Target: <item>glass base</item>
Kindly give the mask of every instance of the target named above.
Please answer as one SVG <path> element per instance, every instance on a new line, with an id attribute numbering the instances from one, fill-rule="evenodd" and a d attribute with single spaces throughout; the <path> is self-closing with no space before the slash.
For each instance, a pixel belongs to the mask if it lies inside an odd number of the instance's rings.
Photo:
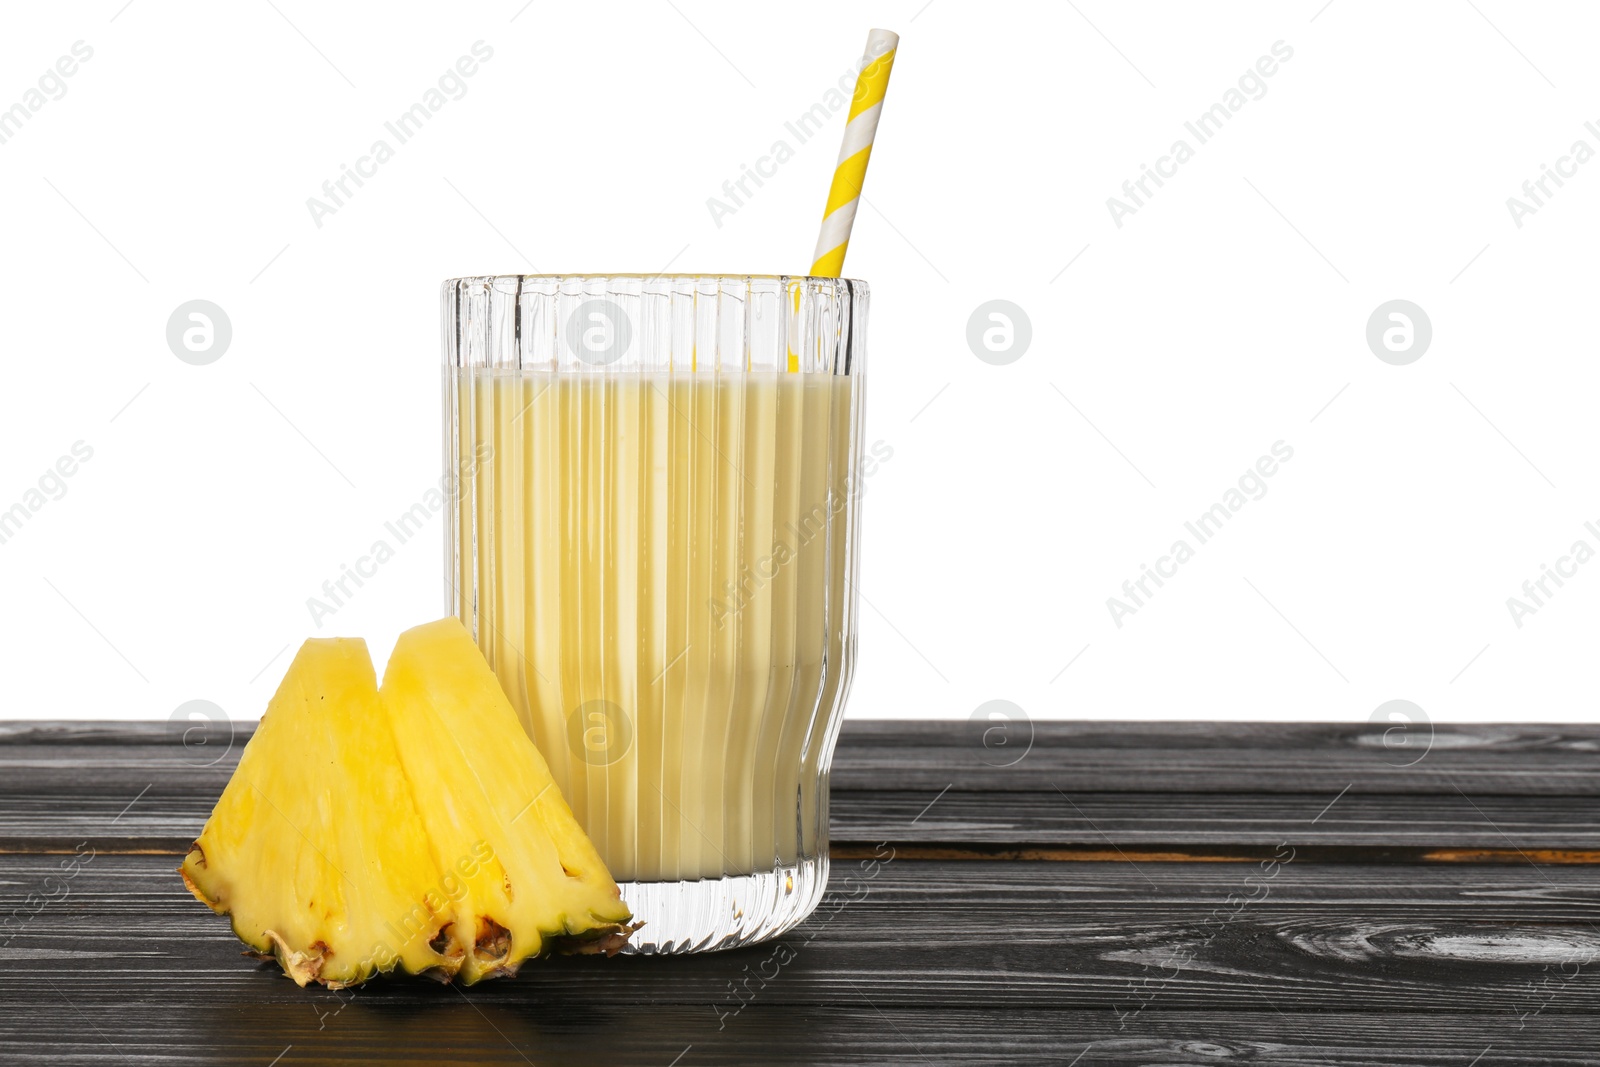
<path id="1" fill-rule="evenodd" d="M 818 905 L 828 880 L 828 859 L 826 855 L 776 867 L 772 872 L 689 881 L 619 883 L 623 900 L 631 907 L 635 921 L 646 924 L 633 934 L 623 952 L 627 954 L 678 954 L 723 950 L 756 944 L 779 936 L 804 920 Z"/>

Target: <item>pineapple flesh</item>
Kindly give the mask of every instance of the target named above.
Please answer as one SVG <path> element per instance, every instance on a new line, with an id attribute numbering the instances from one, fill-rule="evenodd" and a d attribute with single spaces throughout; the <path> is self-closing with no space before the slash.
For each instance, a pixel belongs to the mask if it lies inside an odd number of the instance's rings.
<path id="1" fill-rule="evenodd" d="M 194 896 L 232 920 L 234 931 L 257 955 L 274 957 L 294 981 L 343 988 L 396 968 L 467 982 L 513 973 L 524 959 L 552 951 L 616 952 L 632 929 L 619 890 L 568 808 L 488 666 L 459 622 L 450 618 L 406 632 L 395 649 L 380 693 L 365 643 L 357 639 L 312 639 L 301 648 L 180 872 Z"/>

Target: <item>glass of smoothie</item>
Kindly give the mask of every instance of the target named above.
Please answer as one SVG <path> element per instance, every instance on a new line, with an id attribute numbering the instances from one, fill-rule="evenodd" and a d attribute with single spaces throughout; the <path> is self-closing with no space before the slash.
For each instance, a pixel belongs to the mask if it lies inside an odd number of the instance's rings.
<path id="1" fill-rule="evenodd" d="M 790 276 L 569 275 L 460 278 L 443 285 L 445 465 L 454 485 L 446 538 L 448 605 L 472 633 L 643 928 L 633 935 L 630 952 L 673 953 L 733 947 L 772 938 L 813 910 L 827 882 L 828 770 L 856 654 L 856 590 L 867 285 L 856 280 Z"/>

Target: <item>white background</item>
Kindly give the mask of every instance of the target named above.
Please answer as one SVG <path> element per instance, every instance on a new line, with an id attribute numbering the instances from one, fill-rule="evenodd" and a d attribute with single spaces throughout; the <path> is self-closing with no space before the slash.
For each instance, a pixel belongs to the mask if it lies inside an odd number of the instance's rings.
<path id="1" fill-rule="evenodd" d="M 110 1 L 10 7 L 0 46 L 0 108 L 13 104 L 80 39 L 94 55 L 0 150 L 6 371 L 0 391 L 0 510 L 17 502 L 80 439 L 94 455 L 0 552 L 0 717 L 162 718 L 196 697 L 256 718 L 299 641 L 317 632 L 365 635 L 381 663 L 398 631 L 442 613 L 440 530 L 409 543 L 319 632 L 305 602 L 424 494 L 440 469 L 437 284 L 448 275 L 526 271 L 804 272 L 834 160 L 842 114 L 719 228 L 705 204 L 849 70 L 873 24 L 904 36 L 846 271 L 873 284 L 867 437 L 895 450 L 866 488 L 860 665 L 850 715 L 967 717 L 985 700 L 1010 699 L 1034 717 L 1364 719 L 1384 700 L 1409 698 L 1437 720 L 1590 720 L 1600 563 L 1590 563 L 1517 627 L 1505 602 L 1599 520 L 1594 312 L 1600 161 L 1587 165 L 1518 228 L 1505 202 L 1600 120 L 1599 13 L 1577 4 L 1439 3 L 1073 4 L 647 2 L 417 5 Z M 1280 439 L 1295 456 L 1120 629 L 1105 604 Z M 494 51 L 466 87 L 319 229 L 305 205 L 481 39 Z M 231 348 L 209 367 L 180 363 L 164 340 L 168 315 L 196 297 L 219 303 L 234 327 Z M 1032 344 L 1017 362 L 993 367 L 968 349 L 967 318 L 990 298 L 1018 303 L 1032 320 Z M 1373 309 L 1403 297 L 1432 319 L 1432 346 L 1410 366 L 1380 362 L 1364 339 Z M 1294 53 L 1208 144 L 1184 130 L 1280 40 Z M 1181 136 L 1196 154 L 1119 229 L 1105 202 Z"/>

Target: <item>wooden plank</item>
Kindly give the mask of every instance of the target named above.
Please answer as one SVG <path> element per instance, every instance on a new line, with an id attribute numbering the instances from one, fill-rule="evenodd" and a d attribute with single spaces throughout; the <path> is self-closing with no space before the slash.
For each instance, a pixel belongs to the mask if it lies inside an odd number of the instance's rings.
<path id="1" fill-rule="evenodd" d="M 975 845 L 1002 850 L 1039 846 L 1208 854 L 1220 851 L 1270 849 L 1280 843 L 1325 850 L 1325 859 L 1362 858 L 1349 850 L 1382 850 L 1390 861 L 1449 851 L 1470 862 L 1474 852 L 1514 849 L 1585 854 L 1600 850 L 1600 808 L 1591 799 L 1536 796 L 1380 796 L 1347 794 L 1329 807 L 1335 795 L 1014 793 L 950 792 L 835 792 L 831 810 L 831 834 L 836 845 L 917 844 L 952 849 Z M 173 795 L 160 779 L 116 796 L 44 794 L 0 797 L 0 852 L 61 851 L 85 842 L 100 850 L 182 853 L 199 833 L 216 795 Z"/>
<path id="2" fill-rule="evenodd" d="M 182 744 L 183 737 L 189 730 L 189 723 L 160 720 L 79 720 L 9 719 L 0 721 L 0 746 L 47 744 L 123 745 L 128 744 Z M 228 728 L 226 732 L 235 733 L 243 740 L 248 740 L 256 725 L 254 721 L 245 721 Z"/>
<path id="3" fill-rule="evenodd" d="M 599 1005 L 644 1004 L 698 1009 L 711 1018 L 749 1003 L 812 1008 L 859 1002 L 864 992 L 878 1008 L 1098 1009 L 1138 1017 L 1169 1011 L 1388 1012 L 1479 1012 L 1514 1028 L 1516 1018 L 1600 1013 L 1600 868 L 1569 868 L 1558 877 L 1536 867 L 1315 867 L 1287 858 L 1275 867 L 1180 864 L 932 863 L 902 860 L 839 865 L 823 907 L 780 945 L 678 958 L 557 959 L 530 964 L 516 981 L 484 984 L 471 993 L 475 1005 L 539 1003 L 579 1011 Z M 55 896 L 0 938 L 0 1003 L 54 1011 L 63 997 L 82 1006 L 120 1003 L 137 993 L 180 1004 L 307 1003 L 334 993 L 302 993 L 269 967 L 243 959 L 226 923 L 189 897 L 166 857 L 98 855 L 66 882 L 46 883 L 60 865 L 43 856 L 0 856 L 0 916 L 16 917 L 32 894 Z M 413 1011 L 451 1001 L 424 980 L 401 980 L 377 985 L 372 1002 Z"/>
<path id="4" fill-rule="evenodd" d="M 706 1009 L 648 1005 L 545 1006 L 531 997 L 471 998 L 441 987 L 423 1005 L 397 1004 L 380 994 L 251 1002 L 229 999 L 198 1005 L 174 1003 L 152 988 L 129 996 L 122 1004 L 28 1003 L 0 1012 L 0 1060 L 70 1067 L 162 1064 L 315 1067 L 322 1065 L 489 1065 L 642 1064 L 657 1067 L 731 1067 L 790 1063 L 832 1067 L 885 1063 L 971 1067 L 1038 1065 L 1090 1067 L 1438 1067 L 1596 1067 L 1594 1021 L 1576 1016 L 1544 1016 L 1519 1029 L 1517 1018 L 1460 1013 L 1280 1013 L 1265 1009 L 1223 1013 L 1150 1011 L 1124 1026 L 1109 1012 L 1033 1009 L 986 1010 L 969 1005 L 933 1011 L 877 1006 L 863 989 L 832 1005 L 808 1008 L 754 1004 L 724 1025 Z"/>
<path id="5" fill-rule="evenodd" d="M 1600 795 L 1600 726 L 1523 724 L 1415 725 L 1356 723 L 1105 722 L 1049 721 L 1004 725 L 939 721 L 847 720 L 832 770 L 835 787 L 900 790 L 1045 791 L 1055 788 L 1103 792 L 1260 792 L 1301 794 L 1342 790 L 1387 794 L 1452 792 L 1456 785 L 1473 794 Z"/>
<path id="6" fill-rule="evenodd" d="M 1245 794 L 1181 793 L 1120 794 L 1053 791 L 1045 793 L 971 793 L 952 790 L 941 795 L 929 792 L 840 793 L 834 798 L 831 831 L 840 842 L 960 842 L 1154 848 L 1170 845 L 1296 845 L 1383 848 L 1500 848 L 1592 850 L 1600 847 L 1600 805 L 1584 797 L 1432 795 Z"/>
<path id="7" fill-rule="evenodd" d="M 1039 722 L 1011 727 L 1003 744 L 986 745 L 983 724 L 941 721 L 846 720 L 832 769 L 835 789 L 999 791 L 1047 791 L 1055 787 L 1092 792 L 1223 792 L 1314 793 L 1348 788 L 1357 793 L 1450 793 L 1458 786 L 1472 794 L 1600 796 L 1600 725 L 1446 725 L 1414 727 L 1402 733 L 1378 724 L 1127 722 Z M 154 773 L 206 788 L 225 777 L 254 730 L 254 722 L 187 730 L 174 723 L 0 722 L 0 795 L 66 787 L 111 794 L 137 789 Z"/>
<path id="8" fill-rule="evenodd" d="M 847 723 L 834 774 L 833 838 L 844 845 L 889 841 L 951 849 L 1040 847 L 1208 854 L 1257 850 L 1286 842 L 1340 859 L 1337 849 L 1382 850 L 1386 859 L 1416 859 L 1448 853 L 1457 859 L 1494 859 L 1510 848 L 1583 855 L 1600 850 L 1600 818 L 1595 805 L 1595 727 L 1441 727 L 1429 756 L 1408 769 L 1372 765 L 1386 756 L 1360 747 L 1364 727 L 1326 724 L 1040 723 L 1027 759 L 1011 768 L 984 767 L 972 758 L 993 754 L 963 740 L 968 723 Z M 52 723 L 11 726 L 0 738 L 0 851 L 63 849 L 86 841 L 103 850 L 176 852 L 187 848 L 226 782 L 249 728 L 194 746 L 168 723 L 96 724 Z M 1223 782 L 1261 787 L 1228 792 Z"/>

